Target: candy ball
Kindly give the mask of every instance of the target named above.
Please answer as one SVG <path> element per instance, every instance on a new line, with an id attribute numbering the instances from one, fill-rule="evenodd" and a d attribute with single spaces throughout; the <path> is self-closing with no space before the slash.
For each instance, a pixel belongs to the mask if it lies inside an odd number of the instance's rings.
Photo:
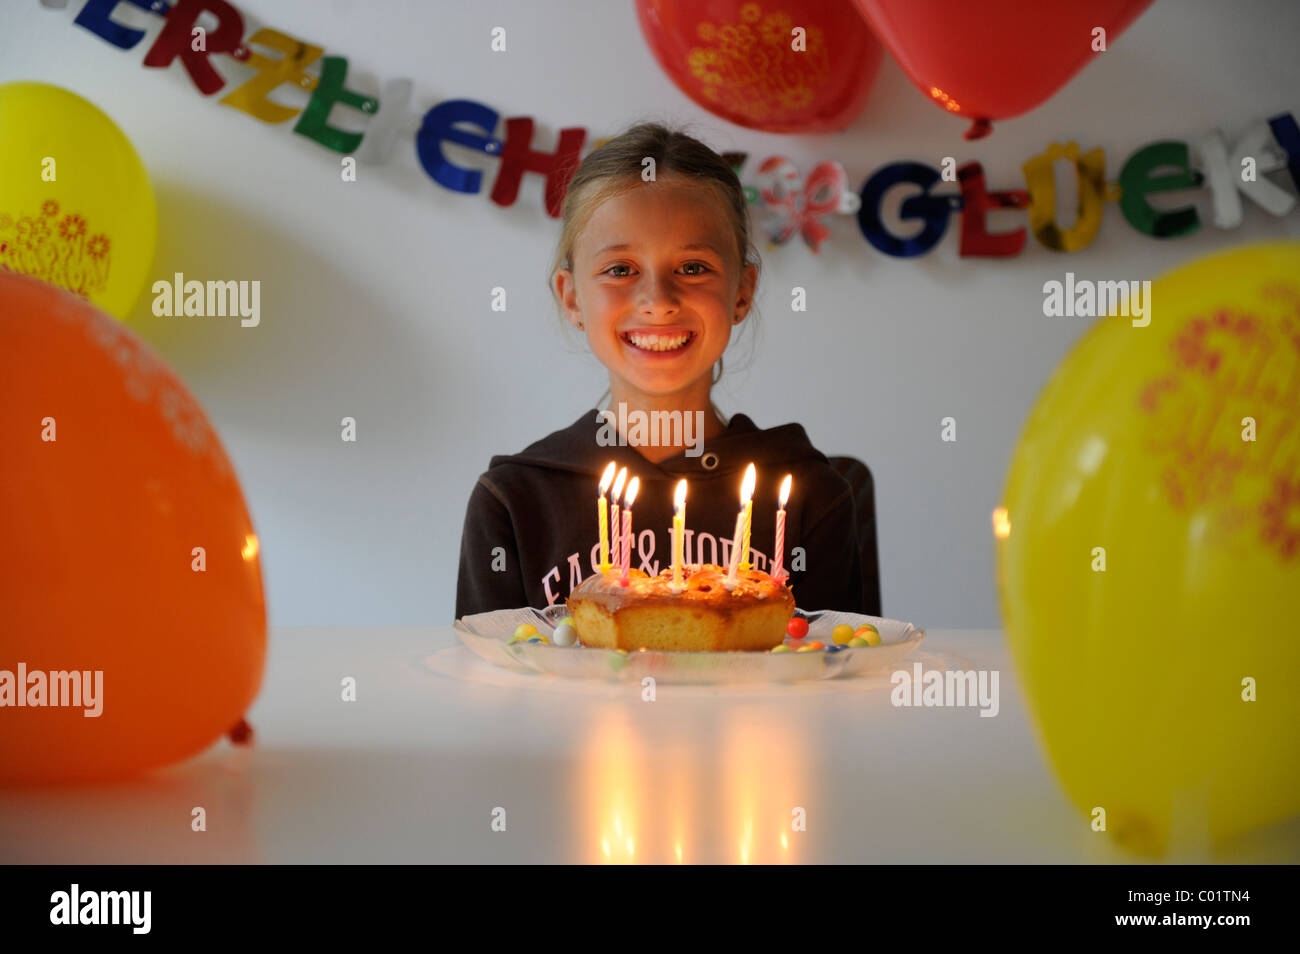
<path id="1" fill-rule="evenodd" d="M 802 646 L 794 652 L 806 652 L 815 651 L 819 648 L 810 644 Z"/>
<path id="2" fill-rule="evenodd" d="M 882 641 L 878 631 L 873 627 L 864 626 L 859 628 L 855 634 L 856 637 L 864 639 L 868 645 L 875 646 L 881 645 Z"/>
<path id="3" fill-rule="evenodd" d="M 566 617 L 556 627 L 552 635 L 552 640 L 556 646 L 571 646 L 575 644 L 577 639 L 577 635 L 576 630 L 570 619 Z"/>
<path id="4" fill-rule="evenodd" d="M 814 641 L 807 643 L 807 647 L 814 649 L 821 649 L 825 648 L 825 644 L 820 641 Z"/>
<path id="5" fill-rule="evenodd" d="M 802 639 L 807 635 L 808 629 L 808 625 L 807 620 L 799 617 L 792 617 L 789 621 L 786 628 L 788 635 L 794 639 Z"/>
<path id="6" fill-rule="evenodd" d="M 518 626 L 514 632 L 515 637 L 521 639 L 527 639 L 537 634 L 538 630 L 534 625 L 525 623 Z"/>
<path id="7" fill-rule="evenodd" d="M 847 624 L 839 624 L 834 629 L 832 633 L 832 638 L 835 643 L 842 644 L 846 644 L 853 637 L 854 633 L 853 627 Z"/>
<path id="8" fill-rule="evenodd" d="M 850 640 L 848 644 L 850 647 L 857 648 L 866 647 L 871 644 L 864 638 L 859 636 L 855 636 Z"/>
<path id="9" fill-rule="evenodd" d="M 788 652 L 792 652 L 791 648 L 783 643 L 779 644 L 771 649 L 771 653 Z"/>

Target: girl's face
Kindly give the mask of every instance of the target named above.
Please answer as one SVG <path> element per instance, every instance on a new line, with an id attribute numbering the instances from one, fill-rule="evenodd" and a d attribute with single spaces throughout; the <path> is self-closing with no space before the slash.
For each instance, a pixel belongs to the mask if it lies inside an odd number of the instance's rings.
<path id="1" fill-rule="evenodd" d="M 670 399 L 707 404 L 714 364 L 725 350 L 734 324 L 748 313 L 757 277 L 755 266 L 740 267 L 740 255 L 719 198 L 709 189 L 669 180 L 641 183 L 599 205 L 574 245 L 573 268 L 556 273 L 557 290 L 570 322 L 583 329 L 594 354 L 610 372 L 613 399 L 648 402 Z"/>

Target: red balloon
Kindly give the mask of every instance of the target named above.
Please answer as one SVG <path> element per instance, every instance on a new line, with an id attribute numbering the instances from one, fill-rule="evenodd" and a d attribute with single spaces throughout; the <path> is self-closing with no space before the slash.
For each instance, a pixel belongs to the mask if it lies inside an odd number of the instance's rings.
<path id="1" fill-rule="evenodd" d="M 975 121 L 964 137 L 973 140 L 989 133 L 991 121 L 1020 115 L 1044 102 L 1092 59 L 1105 54 L 1096 48 L 1101 28 L 1107 49 L 1152 0 L 1052 0 L 1043 3 L 1020 0 L 982 0 L 978 3 L 947 0 L 856 0 L 860 10 L 917 87 L 941 107 Z"/>
<path id="2" fill-rule="evenodd" d="M 261 685 L 266 643 L 266 621 L 258 546 L 236 475 L 203 410 L 169 367 L 124 325 L 71 294 L 26 276 L 0 272 L 0 576 L 0 782 L 78 781 L 123 778 L 194 755 L 233 729 L 236 739 L 247 740 L 249 728 L 241 720 Z"/>
<path id="3" fill-rule="evenodd" d="M 865 104 L 884 52 L 850 0 L 802 0 L 785 10 L 766 11 L 752 0 L 637 0 L 637 10 L 644 37 L 663 69 L 683 92 L 714 114 L 742 126 L 777 133 L 810 133 L 840 131 L 850 125 Z"/>

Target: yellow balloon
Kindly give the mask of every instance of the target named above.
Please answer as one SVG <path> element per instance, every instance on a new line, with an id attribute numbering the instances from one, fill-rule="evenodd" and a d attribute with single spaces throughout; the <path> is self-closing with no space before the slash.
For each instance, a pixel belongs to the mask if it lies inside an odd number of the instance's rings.
<path id="1" fill-rule="evenodd" d="M 1011 651 L 1044 749 L 1072 802 L 1098 827 L 1130 850 L 1157 856 L 1187 844 L 1212 845 L 1300 811 L 1300 465 L 1300 242 L 1246 246 L 1189 264 L 1151 283 L 1147 327 L 1122 316 L 1100 317 L 1062 362 L 1037 402 L 1011 461 L 1002 503 L 995 515 L 998 585 Z"/>
<path id="2" fill-rule="evenodd" d="M 157 234 L 156 204 L 147 173 L 131 143 L 109 117 L 87 100 L 59 87 L 33 82 L 15 82 L 0 85 L 0 250 L 0 269 L 25 274 L 69 290 L 121 319 L 127 316 L 139 295 L 153 261 Z"/>

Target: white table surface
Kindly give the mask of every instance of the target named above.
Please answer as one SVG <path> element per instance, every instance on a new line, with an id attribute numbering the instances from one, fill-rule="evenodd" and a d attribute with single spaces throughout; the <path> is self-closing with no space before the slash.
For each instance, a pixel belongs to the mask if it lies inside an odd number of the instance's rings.
<path id="1" fill-rule="evenodd" d="M 1043 759 L 999 631 L 931 629 L 917 656 L 926 668 L 997 669 L 1000 673 L 1000 714 L 982 719 L 975 708 L 894 708 L 882 678 L 763 687 L 658 686 L 655 702 L 642 701 L 640 684 L 582 683 L 497 669 L 460 646 L 450 625 L 419 627 L 276 627 L 271 631 L 264 687 L 249 715 L 256 742 L 242 749 L 223 740 L 196 758 L 129 782 L 79 786 L 0 789 L 0 863 L 335 863 L 676 861 L 728 862 L 1147 862 L 1117 850 L 1070 806 Z M 1183 844 L 1164 861 L 1296 863 L 1300 858 L 1300 823 L 1250 835 L 1219 851 Z M 357 702 L 340 701 L 341 679 L 357 679 Z M 191 809 L 206 808 L 207 832 L 190 831 Z M 806 832 L 789 830 L 794 807 L 806 811 Z M 493 811 L 505 808 L 506 831 L 492 831 Z"/>

